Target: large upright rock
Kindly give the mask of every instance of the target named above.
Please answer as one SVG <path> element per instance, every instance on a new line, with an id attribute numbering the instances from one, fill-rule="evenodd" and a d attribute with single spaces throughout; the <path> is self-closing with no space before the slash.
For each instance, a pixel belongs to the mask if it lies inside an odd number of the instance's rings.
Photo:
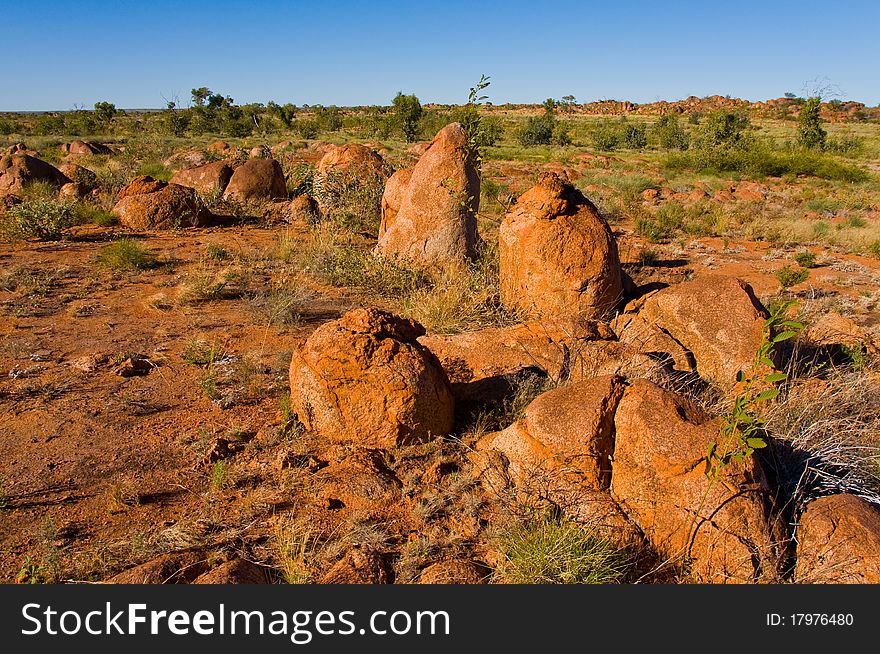
<path id="1" fill-rule="evenodd" d="M 399 210 L 392 220 L 385 220 L 379 238 L 377 249 L 384 254 L 428 263 L 440 261 L 462 261 L 475 256 L 478 246 L 476 215 L 479 208 L 480 185 L 477 173 L 467 156 L 468 139 L 464 126 L 454 122 L 440 130 L 425 153 L 418 161 L 402 194 Z"/>
<path id="2" fill-rule="evenodd" d="M 623 279 L 616 243 L 610 228 L 593 204 L 573 186 L 554 173 L 541 173 L 535 186 L 525 192 L 501 223 L 499 235 L 501 297 L 505 305 L 533 317 L 553 317 L 575 315 L 585 318 L 608 317 L 623 299 Z"/>
<path id="3" fill-rule="evenodd" d="M 430 437 L 448 434 L 453 424 L 453 396 L 445 373 L 434 355 L 416 340 L 425 330 L 417 323 L 373 308 L 361 308 L 350 311 L 338 320 L 326 323 L 316 330 L 292 359 L 290 369 L 291 403 L 301 422 L 308 428 L 331 440 L 353 440 L 366 447 L 386 447 L 422 441 Z"/>
<path id="4" fill-rule="evenodd" d="M 719 437 L 719 424 L 678 396 L 644 380 L 636 380 L 625 392 L 617 407 L 611 490 L 626 512 L 640 526 L 658 553 L 681 564 L 689 564 L 696 580 L 713 583 L 771 581 L 775 579 L 779 559 L 771 520 L 768 482 L 757 459 L 750 455 L 742 464 L 731 463 L 722 471 L 721 478 L 710 482 L 705 473 L 705 462 L 710 443 Z"/>
<path id="5" fill-rule="evenodd" d="M 211 215 L 193 189 L 176 184 L 170 184 L 144 176 L 135 179 L 118 193 L 120 198 L 113 208 L 113 212 L 118 216 L 122 225 L 135 230 L 169 229 L 173 228 L 206 226 L 210 221 Z"/>
<path id="6" fill-rule="evenodd" d="M 412 169 L 403 169 L 396 172 L 387 180 L 381 201 L 381 212 L 380 235 L 384 234 L 394 222 L 401 207 L 406 190 L 407 189 L 413 173 Z"/>
<path id="7" fill-rule="evenodd" d="M 273 159 L 251 159 L 236 168 L 230 179 L 223 195 L 224 199 L 233 199 L 239 201 L 285 199 L 287 195 L 286 183 L 283 171 L 279 163 Z"/>
<path id="8" fill-rule="evenodd" d="M 823 583 L 880 584 L 880 509 L 860 498 L 845 493 L 821 498 L 809 503 L 800 520 L 797 535 L 797 564 L 795 572 L 795 581 L 801 583 Z"/>
<path id="9" fill-rule="evenodd" d="M 71 181 L 60 171 L 50 164 L 22 152 L 17 152 L 0 157 L 0 197 L 8 195 L 15 195 L 20 194 L 23 188 L 28 184 L 39 181 L 47 182 L 59 188 Z"/>
<path id="10" fill-rule="evenodd" d="M 668 334 L 693 354 L 697 370 L 701 376 L 711 379 L 723 385 L 729 385 L 734 382 L 738 371 L 751 368 L 760 345 L 763 326 L 768 313 L 756 298 L 750 286 L 734 277 L 721 275 L 707 275 L 663 289 L 646 299 L 640 315 L 644 320 Z"/>
<path id="11" fill-rule="evenodd" d="M 202 194 L 210 194 L 221 195 L 226 188 L 233 174 L 232 168 L 224 161 L 218 161 L 194 167 L 177 171 L 169 182 L 193 189 Z"/>

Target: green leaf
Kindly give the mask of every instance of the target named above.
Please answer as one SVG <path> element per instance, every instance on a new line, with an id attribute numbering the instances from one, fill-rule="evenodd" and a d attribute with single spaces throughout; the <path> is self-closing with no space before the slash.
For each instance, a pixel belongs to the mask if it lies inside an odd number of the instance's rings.
<path id="1" fill-rule="evenodd" d="M 774 383 L 784 381 L 788 378 L 788 374 L 779 372 L 781 373 L 775 373 L 769 374 L 765 376 L 764 381 L 770 383 Z"/>
<path id="2" fill-rule="evenodd" d="M 755 402 L 759 402 L 769 400 L 779 396 L 780 390 L 776 388 L 772 388 L 763 391 L 757 395 L 754 399 Z"/>
<path id="3" fill-rule="evenodd" d="M 774 365 L 773 361 L 768 357 L 764 356 L 759 358 L 759 363 L 760 363 L 769 367 L 773 367 Z"/>
<path id="4" fill-rule="evenodd" d="M 797 331 L 792 330 L 788 330 L 780 333 L 776 335 L 773 339 L 773 343 L 778 343 L 789 339 L 797 335 Z"/>
<path id="5" fill-rule="evenodd" d="M 736 382 L 740 382 L 744 381 L 745 377 L 745 373 L 741 370 L 737 372 L 736 377 Z"/>
<path id="6" fill-rule="evenodd" d="M 762 438 L 748 438 L 747 441 L 747 445 L 752 448 L 759 449 L 767 447 L 766 441 Z"/>

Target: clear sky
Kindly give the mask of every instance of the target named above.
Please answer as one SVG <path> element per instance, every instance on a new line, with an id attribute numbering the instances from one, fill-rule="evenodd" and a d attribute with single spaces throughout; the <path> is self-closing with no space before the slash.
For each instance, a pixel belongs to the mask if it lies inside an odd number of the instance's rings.
<path id="1" fill-rule="evenodd" d="M 435 0 L 431 2 L 378 0 L 350 1 L 186 0 L 2 0 L 4 58 L 0 73 L 0 110 L 61 110 L 105 100 L 124 108 L 160 107 L 175 96 L 188 106 L 191 87 L 207 86 L 242 103 L 251 101 L 326 105 L 387 104 L 398 90 L 417 94 L 423 102 L 461 102 L 482 72 L 492 76 L 491 102 L 539 102 L 548 97 L 575 96 L 579 102 L 608 98 L 640 102 L 717 94 L 760 100 L 802 91 L 806 81 L 824 77 L 841 89 L 845 98 L 880 104 L 880 0 L 745 0 L 686 2 L 680 0 L 528 1 Z"/>

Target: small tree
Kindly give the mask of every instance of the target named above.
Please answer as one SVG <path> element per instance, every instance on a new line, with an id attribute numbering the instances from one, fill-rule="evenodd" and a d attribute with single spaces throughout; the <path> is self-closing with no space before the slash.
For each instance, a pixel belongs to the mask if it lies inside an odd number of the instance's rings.
<path id="1" fill-rule="evenodd" d="M 178 110 L 176 101 L 166 101 L 166 108 L 164 112 L 165 122 L 168 132 L 174 136 L 182 137 L 189 123 L 189 119 L 187 115 Z"/>
<path id="2" fill-rule="evenodd" d="M 280 121 L 284 127 L 290 129 L 293 125 L 298 107 L 291 103 L 287 103 L 283 105 L 279 105 L 273 101 L 269 101 L 266 106 L 268 111 Z"/>
<path id="3" fill-rule="evenodd" d="M 210 89 L 206 87 L 201 87 L 197 88 L 192 88 L 191 93 L 193 104 L 197 107 L 203 107 L 205 104 L 208 97 L 213 94 Z"/>
<path id="4" fill-rule="evenodd" d="M 810 149 L 825 149 L 827 133 L 821 126 L 820 107 L 821 100 L 817 95 L 808 99 L 804 104 L 801 110 L 798 121 L 798 141 L 801 146 Z"/>
<path id="5" fill-rule="evenodd" d="M 423 112 L 422 105 L 415 94 L 405 95 L 399 91 L 393 100 L 394 120 L 395 124 L 401 129 L 407 142 L 413 142 L 417 140 L 419 135 L 419 129 L 418 124 Z"/>
<path id="6" fill-rule="evenodd" d="M 561 103 L 566 113 L 572 113 L 575 101 L 575 96 L 571 94 L 561 97 Z"/>
<path id="7" fill-rule="evenodd" d="M 705 145 L 712 146 L 730 146 L 739 144 L 743 137 L 743 132 L 751 125 L 748 116 L 743 113 L 723 110 L 719 110 L 708 115 L 702 127 L 701 138 Z"/>
<path id="8" fill-rule="evenodd" d="M 104 101 L 94 103 L 94 110 L 96 118 L 102 123 L 109 125 L 113 118 L 119 113 L 115 105 L 115 104 Z"/>
<path id="9" fill-rule="evenodd" d="M 688 149 L 689 143 L 689 134 L 679 123 L 677 117 L 673 114 L 664 114 L 659 117 L 653 127 L 653 131 L 657 137 L 662 148 L 668 150 L 678 149 L 683 150 Z"/>
<path id="10" fill-rule="evenodd" d="M 476 86 L 469 88 L 468 101 L 459 113 L 459 121 L 464 127 L 468 137 L 467 157 L 470 162 L 480 174 L 485 149 L 493 140 L 493 136 L 482 121 L 478 108 L 489 98 L 481 93 L 491 84 L 491 77 L 482 74 Z"/>

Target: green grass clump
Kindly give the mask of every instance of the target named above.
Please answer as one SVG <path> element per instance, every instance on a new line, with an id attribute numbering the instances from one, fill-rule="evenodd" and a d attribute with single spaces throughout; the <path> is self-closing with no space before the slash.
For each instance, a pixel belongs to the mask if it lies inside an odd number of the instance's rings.
<path id="1" fill-rule="evenodd" d="M 92 224 L 101 227 L 107 227 L 112 226 L 118 223 L 118 217 L 112 213 L 88 203 L 78 203 L 75 208 L 75 212 L 79 223 L 84 224 Z"/>
<path id="2" fill-rule="evenodd" d="M 138 167 L 135 174 L 139 176 L 146 175 L 158 180 L 168 182 L 173 175 L 173 171 L 162 163 L 155 162 L 153 163 L 144 163 Z"/>
<path id="3" fill-rule="evenodd" d="M 619 583 L 623 581 L 629 569 L 628 557 L 609 543 L 595 534 L 568 520 L 549 517 L 545 517 L 516 525 L 501 534 L 500 543 L 504 559 L 496 574 L 497 582 L 513 584 L 604 584 Z"/>
<path id="4" fill-rule="evenodd" d="M 210 259 L 216 261 L 221 261 L 231 258 L 227 250 L 219 244 L 209 243 L 206 247 L 206 256 Z"/>
<path id="5" fill-rule="evenodd" d="M 157 259 L 143 245 L 131 239 L 123 238 L 102 248 L 96 259 L 99 264 L 112 270 L 121 271 L 130 271 L 151 269 L 157 265 Z"/>

